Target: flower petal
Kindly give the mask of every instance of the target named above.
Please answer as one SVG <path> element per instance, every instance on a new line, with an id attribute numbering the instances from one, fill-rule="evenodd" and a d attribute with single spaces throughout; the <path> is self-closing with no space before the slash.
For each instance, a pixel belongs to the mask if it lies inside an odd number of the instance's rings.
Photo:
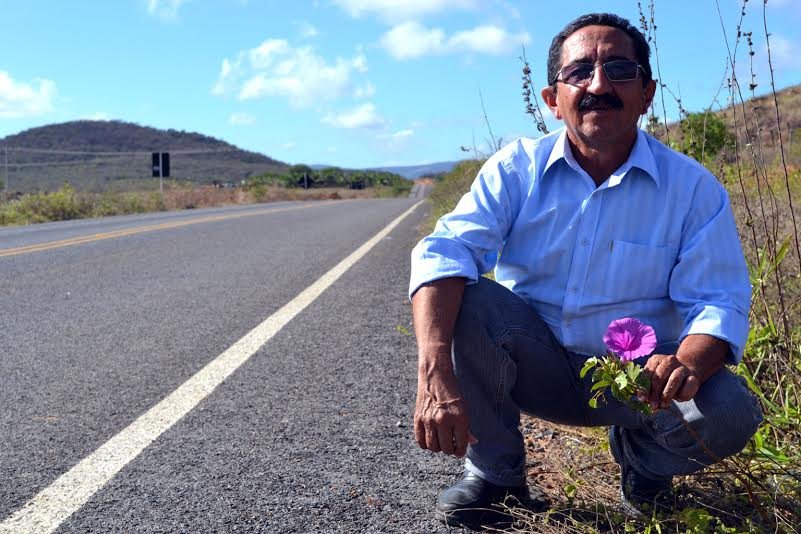
<path id="1" fill-rule="evenodd" d="M 615 353 L 623 361 L 629 361 L 650 354 L 656 346 L 656 337 L 653 328 L 641 322 L 635 318 L 622 318 L 611 322 L 603 339 L 609 350 Z"/>

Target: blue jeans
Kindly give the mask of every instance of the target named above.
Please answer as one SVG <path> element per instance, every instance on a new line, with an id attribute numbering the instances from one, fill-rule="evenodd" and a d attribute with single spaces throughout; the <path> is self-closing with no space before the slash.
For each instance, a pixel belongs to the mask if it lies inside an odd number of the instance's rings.
<path id="1" fill-rule="evenodd" d="M 525 479 L 525 450 L 519 423 L 520 411 L 554 423 L 579 426 L 616 426 L 618 431 L 610 433 L 628 466 L 647 478 L 660 479 L 694 472 L 742 449 L 762 421 L 761 411 L 743 380 L 724 367 L 704 383 L 693 400 L 686 402 L 673 402 L 671 408 L 649 416 L 631 410 L 607 395 L 607 402 L 594 409 L 588 406 L 591 373 L 581 381 L 579 372 L 587 356 L 565 351 L 534 309 L 518 296 L 495 282 L 483 278 L 477 283 L 466 287 L 456 327 L 453 348 L 454 368 L 468 406 L 471 432 L 479 441 L 467 450 L 466 469 L 496 485 L 520 485 Z M 657 353 L 675 353 L 677 345 L 657 347 Z"/>

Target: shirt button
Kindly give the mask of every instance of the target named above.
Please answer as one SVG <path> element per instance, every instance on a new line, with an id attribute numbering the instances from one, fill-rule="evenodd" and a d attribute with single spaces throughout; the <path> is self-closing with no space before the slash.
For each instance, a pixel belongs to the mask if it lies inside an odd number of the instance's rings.
<path id="1" fill-rule="evenodd" d="M 584 246 L 588 246 L 589 244 L 589 240 L 585 238 L 581 240 L 581 245 Z"/>
<path id="2" fill-rule="evenodd" d="M 567 328 L 570 328 L 572 325 L 572 321 L 568 321 L 565 323 L 565 327 Z"/>
<path id="3" fill-rule="evenodd" d="M 574 286 L 570 288 L 570 290 L 572 293 L 576 293 L 578 289 L 576 286 Z"/>

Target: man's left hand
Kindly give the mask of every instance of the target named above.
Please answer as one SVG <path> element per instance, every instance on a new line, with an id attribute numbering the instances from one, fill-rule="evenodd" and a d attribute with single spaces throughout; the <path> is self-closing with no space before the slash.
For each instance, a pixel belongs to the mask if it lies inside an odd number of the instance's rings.
<path id="1" fill-rule="evenodd" d="M 650 391 L 642 395 L 641 400 L 650 404 L 652 410 L 668 408 L 672 400 L 683 401 L 689 401 L 695 396 L 699 389 L 701 382 L 696 374 L 680 362 L 675 355 L 654 354 L 649 358 L 644 367 L 644 371 L 650 378 L 651 382 Z"/>

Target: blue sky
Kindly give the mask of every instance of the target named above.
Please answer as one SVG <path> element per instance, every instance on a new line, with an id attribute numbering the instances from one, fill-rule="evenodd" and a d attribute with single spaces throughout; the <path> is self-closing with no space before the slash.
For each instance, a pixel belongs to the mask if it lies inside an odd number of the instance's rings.
<path id="1" fill-rule="evenodd" d="M 637 0 L 565 0 L 561 2 L 494 0 L 82 0 L 3 0 L 0 39 L 0 137 L 35 126 L 78 119 L 117 119 L 149 126 L 200 132 L 290 163 L 325 163 L 348 167 L 415 164 L 464 158 L 461 145 L 487 150 L 488 133 L 481 107 L 480 92 L 495 136 L 505 139 L 539 134 L 525 112 L 521 96 L 521 45 L 525 45 L 538 92 L 545 82 L 546 51 L 554 34 L 575 16 L 598 9 L 615 12 L 639 24 Z M 726 74 L 726 49 L 715 0 L 654 0 L 661 76 L 689 110 L 699 110 L 711 104 Z M 801 0 L 769 0 L 767 14 L 778 88 L 801 82 Z M 758 94 L 769 88 L 761 0 L 750 0 L 742 30 L 753 31 Z M 730 41 L 734 40 L 741 1 L 718 0 Z M 740 53 L 738 75 L 748 83 L 748 55 Z M 545 109 L 551 129 L 559 126 Z M 675 106 L 669 106 L 668 117 L 676 117 Z M 726 104 L 725 87 L 718 100 Z"/>

